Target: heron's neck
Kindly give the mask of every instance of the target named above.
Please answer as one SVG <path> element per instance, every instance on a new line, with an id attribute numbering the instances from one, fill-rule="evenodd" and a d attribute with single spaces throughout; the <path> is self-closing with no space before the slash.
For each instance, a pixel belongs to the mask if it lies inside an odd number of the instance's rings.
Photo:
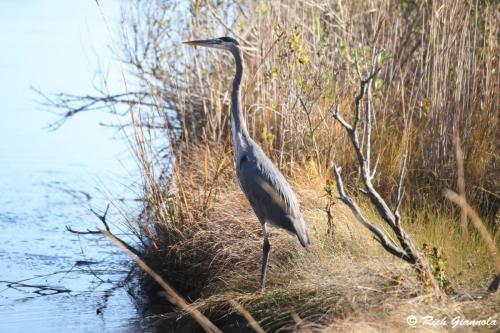
<path id="1" fill-rule="evenodd" d="M 235 59 L 236 71 L 233 83 L 231 94 L 231 111 L 232 115 L 231 120 L 232 127 L 233 143 L 235 147 L 236 153 L 238 153 L 238 148 L 245 143 L 241 141 L 243 141 L 249 136 L 246 125 L 241 108 L 240 97 L 241 84 L 244 66 L 241 52 L 238 48 L 231 51 Z"/>

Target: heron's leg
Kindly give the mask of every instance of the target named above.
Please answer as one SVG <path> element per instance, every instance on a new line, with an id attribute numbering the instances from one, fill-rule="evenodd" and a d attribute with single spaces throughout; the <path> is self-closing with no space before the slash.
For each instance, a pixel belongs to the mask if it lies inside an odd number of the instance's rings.
<path id="1" fill-rule="evenodd" d="M 260 288 L 263 292 L 264 289 L 265 291 L 266 277 L 268 266 L 268 261 L 270 249 L 270 244 L 268 239 L 266 223 L 265 222 L 262 224 L 264 241 L 263 246 L 263 251 L 262 266 L 260 284 Z"/>

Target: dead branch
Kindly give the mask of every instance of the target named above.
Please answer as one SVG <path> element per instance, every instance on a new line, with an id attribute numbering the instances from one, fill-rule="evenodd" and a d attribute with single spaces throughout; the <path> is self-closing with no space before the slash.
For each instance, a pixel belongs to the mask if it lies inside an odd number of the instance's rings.
<path id="1" fill-rule="evenodd" d="M 400 215 L 399 208 L 404 194 L 403 183 L 406 167 L 407 153 L 405 153 L 401 164 L 398 183 L 396 204 L 393 211 L 371 183 L 375 173 L 377 161 L 372 169 L 371 164 L 371 139 L 372 119 L 375 115 L 372 109 L 371 94 L 371 83 L 381 69 L 374 66 L 375 62 L 372 61 L 372 67 L 367 77 L 363 78 L 359 66 L 356 60 L 356 67 L 360 81 L 359 92 L 354 99 L 354 118 L 352 124 L 348 123 L 340 114 L 338 105 L 332 113 L 332 115 L 346 131 L 354 149 L 364 187 L 362 191 L 371 201 L 384 221 L 396 235 L 399 245 L 392 241 L 387 233 L 377 227 L 363 215 L 358 205 L 346 194 L 341 175 L 341 169 L 334 160 L 334 173 L 340 198 L 351 210 L 358 220 L 374 234 L 375 238 L 383 247 L 387 251 L 413 265 L 426 286 L 430 285 L 439 294 L 439 287 L 432 274 L 430 267 L 424 258 L 415 247 L 412 240 L 400 224 Z M 361 128 L 362 139 L 360 143 L 358 132 Z M 365 98 L 364 109 L 361 104 Z M 359 126 L 362 121 L 364 126 Z"/>
<path id="2" fill-rule="evenodd" d="M 406 170 L 406 165 L 408 157 L 408 152 L 406 151 L 403 156 L 403 160 L 402 160 L 399 173 L 397 191 L 396 202 L 394 210 L 394 214 L 396 219 L 396 225 L 399 225 L 400 219 L 401 218 L 399 210 L 404 196 L 404 191 L 403 182 Z"/>
<path id="3" fill-rule="evenodd" d="M 410 258 L 404 251 L 400 249 L 389 239 L 385 233 L 373 224 L 368 221 L 362 214 L 360 209 L 357 205 L 345 192 L 343 182 L 340 173 L 342 168 L 335 166 L 334 169 L 334 173 L 340 198 L 351 210 L 359 221 L 366 227 L 375 235 L 376 239 L 387 251 L 396 256 L 401 258 L 406 261 L 410 262 Z"/>
<path id="4" fill-rule="evenodd" d="M 311 140 L 312 141 L 315 155 L 317 167 L 320 178 L 322 178 L 322 172 L 320 154 L 316 139 L 315 132 L 316 127 L 313 124 L 311 118 L 312 106 L 308 108 L 302 98 L 302 97 L 298 96 L 298 99 L 305 113 L 308 124 Z"/>
<path id="5" fill-rule="evenodd" d="M 127 116 L 131 107 L 140 106 L 144 106 L 152 108 L 159 107 L 152 93 L 139 91 L 114 94 L 110 94 L 104 91 L 97 91 L 97 95 L 76 95 L 65 93 L 57 93 L 51 96 L 47 95 L 38 89 L 32 88 L 42 99 L 40 105 L 51 110 L 61 110 L 53 112 L 60 118 L 48 125 L 49 130 L 53 131 L 60 127 L 70 118 L 80 113 L 92 111 L 105 110 L 109 113 L 120 116 Z M 168 104 L 169 102 L 174 100 L 175 96 L 164 92 L 160 93 L 165 97 L 161 100 Z M 125 107 L 123 110 L 118 108 L 121 104 Z M 153 126 L 153 124 L 146 124 Z"/>
<path id="6" fill-rule="evenodd" d="M 76 230 L 70 227 L 71 226 L 66 226 L 66 230 L 72 233 L 82 235 L 96 234 L 100 234 L 101 233 L 96 230 L 92 230 L 88 229 L 85 231 Z"/>
<path id="7" fill-rule="evenodd" d="M 101 215 L 94 210 L 95 209 L 90 208 L 90 210 L 103 224 L 108 232 L 110 232 L 110 229 L 106 219 L 110 206 L 109 202 L 103 214 Z"/>
<path id="8" fill-rule="evenodd" d="M 106 220 L 107 216 L 110 207 L 109 203 L 106 208 L 104 213 L 102 215 L 98 213 L 92 208 L 90 208 L 90 210 L 103 224 L 108 232 L 110 232 L 109 226 Z M 81 231 L 75 230 L 68 226 L 66 226 L 66 230 L 72 233 L 77 234 L 83 235 L 92 234 L 101 234 L 101 232 L 97 230 L 92 230 L 88 229 L 85 231 Z"/>
<path id="9" fill-rule="evenodd" d="M 141 252 L 136 249 L 120 238 L 112 233 L 109 226 L 107 222 L 107 215 L 109 211 L 110 205 L 109 202 L 103 214 L 100 214 L 90 207 L 90 211 L 101 221 L 105 228 L 107 232 L 111 234 L 122 243 L 126 246 L 128 250 L 135 254 L 136 256 L 141 257 Z M 88 229 L 84 231 L 75 230 L 68 226 L 66 226 L 66 230 L 72 233 L 80 235 L 102 235 L 102 232 L 98 230 L 92 230 Z"/>

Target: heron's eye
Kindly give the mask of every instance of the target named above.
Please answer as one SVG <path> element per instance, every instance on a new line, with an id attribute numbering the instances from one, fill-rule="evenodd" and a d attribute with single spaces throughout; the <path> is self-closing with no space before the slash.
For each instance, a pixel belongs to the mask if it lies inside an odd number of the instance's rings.
<path id="1" fill-rule="evenodd" d="M 231 37 L 221 37 L 218 39 L 222 41 L 222 42 L 235 44 L 238 45 L 240 44 L 233 38 Z"/>

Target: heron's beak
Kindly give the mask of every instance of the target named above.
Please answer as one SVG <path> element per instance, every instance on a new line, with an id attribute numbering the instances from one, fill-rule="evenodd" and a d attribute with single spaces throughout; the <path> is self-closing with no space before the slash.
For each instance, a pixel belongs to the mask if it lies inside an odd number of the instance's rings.
<path id="1" fill-rule="evenodd" d="M 188 45 L 193 46 L 214 47 L 215 47 L 220 44 L 220 41 L 215 39 L 209 39 L 207 40 L 198 40 L 186 41 L 182 43 Z"/>

